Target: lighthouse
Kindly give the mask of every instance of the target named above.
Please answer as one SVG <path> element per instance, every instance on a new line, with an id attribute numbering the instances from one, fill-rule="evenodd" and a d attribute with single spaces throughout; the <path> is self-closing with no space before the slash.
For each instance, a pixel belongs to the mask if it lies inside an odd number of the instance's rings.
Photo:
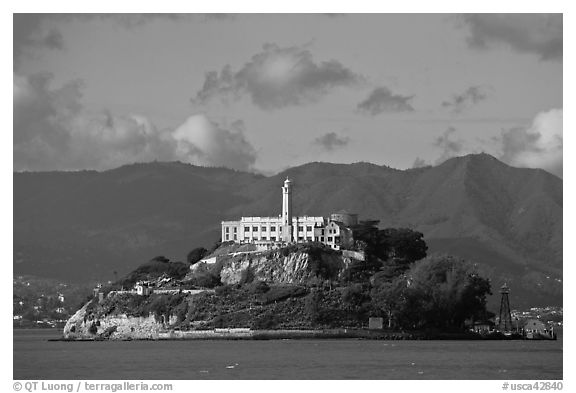
<path id="1" fill-rule="evenodd" d="M 292 215 L 292 184 L 291 180 L 287 177 L 282 188 L 283 195 L 282 212 L 282 241 L 287 242 L 292 242 L 293 238 Z"/>

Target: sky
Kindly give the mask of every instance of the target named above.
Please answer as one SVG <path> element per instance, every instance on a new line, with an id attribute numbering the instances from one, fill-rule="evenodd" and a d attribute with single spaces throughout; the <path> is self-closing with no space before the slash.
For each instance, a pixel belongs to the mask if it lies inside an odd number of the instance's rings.
<path id="1" fill-rule="evenodd" d="M 365 161 L 401 169 L 438 164 L 454 156 L 486 152 L 513 166 L 541 168 L 562 178 L 563 58 L 563 22 L 561 14 L 72 14 L 15 14 L 13 32 L 14 105 L 13 118 L 13 167 L 15 171 L 75 170 L 90 169 L 105 170 L 136 162 L 177 161 L 269 174 L 312 161 L 347 163 Z"/>

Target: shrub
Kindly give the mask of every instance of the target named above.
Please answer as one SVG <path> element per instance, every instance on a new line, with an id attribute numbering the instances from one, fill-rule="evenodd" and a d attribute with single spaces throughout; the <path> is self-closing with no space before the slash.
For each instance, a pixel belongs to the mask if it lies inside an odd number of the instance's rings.
<path id="1" fill-rule="evenodd" d="M 164 256 L 158 256 L 151 259 L 150 262 L 155 262 L 166 263 L 170 262 L 170 260 Z"/>
<path id="2" fill-rule="evenodd" d="M 97 334 L 97 327 L 95 322 L 92 322 L 92 323 L 89 328 L 88 331 L 91 334 Z"/>
<path id="3" fill-rule="evenodd" d="M 268 291 L 262 295 L 262 301 L 266 304 L 270 303 L 284 300 L 293 297 L 300 297 L 306 295 L 307 291 L 305 287 L 290 285 L 283 286 L 274 286 Z"/>
<path id="4" fill-rule="evenodd" d="M 304 308 L 306 314 L 309 320 L 314 324 L 318 323 L 319 319 L 320 311 L 320 304 L 322 300 L 323 296 L 322 292 L 318 290 L 313 290 L 306 298 Z"/>
<path id="5" fill-rule="evenodd" d="M 186 319 L 188 312 L 188 301 L 182 301 L 172 310 L 172 314 L 173 314 L 177 316 L 177 320 L 180 324 L 181 323 Z"/>
<path id="6" fill-rule="evenodd" d="M 187 256 L 187 262 L 191 265 L 195 264 L 196 263 L 201 260 L 204 256 L 206 256 L 208 252 L 209 251 L 202 247 L 198 247 L 190 251 Z"/>
<path id="7" fill-rule="evenodd" d="M 224 285 L 217 287 L 215 290 L 216 295 L 220 297 L 223 297 L 228 296 L 233 293 L 234 289 L 234 286 L 232 285 Z"/>
<path id="8" fill-rule="evenodd" d="M 254 319 L 251 325 L 252 330 L 253 329 L 271 329 L 275 327 L 277 323 L 276 318 L 276 316 L 271 312 L 267 312 L 265 313 L 260 315 Z"/>
<path id="9" fill-rule="evenodd" d="M 370 297 L 368 291 L 364 289 L 364 287 L 360 284 L 354 284 L 345 288 L 342 294 L 342 301 L 350 307 L 359 307 L 364 303 L 370 301 Z"/>
<path id="10" fill-rule="evenodd" d="M 213 288 L 217 286 L 221 285 L 220 278 L 209 271 L 205 271 L 201 272 L 197 272 L 194 276 L 190 281 L 190 283 L 196 286 L 206 288 Z"/>
<path id="11" fill-rule="evenodd" d="M 248 287 L 248 291 L 253 294 L 262 294 L 268 292 L 270 289 L 269 285 L 266 282 L 262 281 L 253 281 Z"/>
<path id="12" fill-rule="evenodd" d="M 225 318 L 221 315 L 217 315 L 212 321 L 215 328 L 221 328 L 225 327 L 226 323 L 226 322 Z"/>
<path id="13" fill-rule="evenodd" d="M 124 279 L 120 280 L 118 284 L 127 288 L 133 287 L 136 282 L 142 280 L 148 280 L 160 277 L 164 274 L 172 278 L 181 279 L 189 272 L 189 267 L 186 263 L 180 262 L 171 262 L 166 258 L 162 256 L 158 256 L 143 264 L 127 275 Z"/>
<path id="14" fill-rule="evenodd" d="M 382 267 L 382 261 L 376 258 L 370 258 L 366 261 L 355 260 L 344 270 L 342 274 L 342 278 L 344 282 L 359 282 L 361 283 L 368 282 L 371 277 Z"/>

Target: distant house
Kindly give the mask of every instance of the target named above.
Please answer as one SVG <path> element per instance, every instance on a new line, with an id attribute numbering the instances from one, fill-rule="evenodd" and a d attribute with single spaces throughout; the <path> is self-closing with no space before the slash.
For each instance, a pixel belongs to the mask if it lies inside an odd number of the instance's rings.
<path id="1" fill-rule="evenodd" d="M 474 332 L 481 333 L 487 333 L 495 329 L 495 323 L 489 320 L 485 321 L 480 321 L 474 322 L 474 324 L 472 328 Z"/>
<path id="2" fill-rule="evenodd" d="M 526 332 L 537 333 L 542 333 L 547 332 L 548 329 L 546 325 L 541 321 L 537 319 L 527 319 L 524 325 L 524 329 Z"/>
<path id="3" fill-rule="evenodd" d="M 152 289 L 148 283 L 143 281 L 138 281 L 135 286 L 136 291 L 137 295 L 142 296 L 147 296 L 151 294 L 152 293 Z"/>
<path id="4" fill-rule="evenodd" d="M 383 318 L 381 317 L 370 317 L 369 320 L 369 324 L 368 328 L 371 330 L 379 330 L 383 329 Z"/>

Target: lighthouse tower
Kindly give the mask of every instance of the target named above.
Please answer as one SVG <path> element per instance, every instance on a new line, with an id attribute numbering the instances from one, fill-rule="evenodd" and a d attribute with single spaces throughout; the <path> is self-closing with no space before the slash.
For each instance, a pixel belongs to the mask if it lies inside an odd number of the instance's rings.
<path id="1" fill-rule="evenodd" d="M 293 238 L 292 213 L 292 184 L 291 180 L 287 177 L 282 188 L 283 193 L 282 214 L 282 241 L 287 242 L 292 242 Z"/>

